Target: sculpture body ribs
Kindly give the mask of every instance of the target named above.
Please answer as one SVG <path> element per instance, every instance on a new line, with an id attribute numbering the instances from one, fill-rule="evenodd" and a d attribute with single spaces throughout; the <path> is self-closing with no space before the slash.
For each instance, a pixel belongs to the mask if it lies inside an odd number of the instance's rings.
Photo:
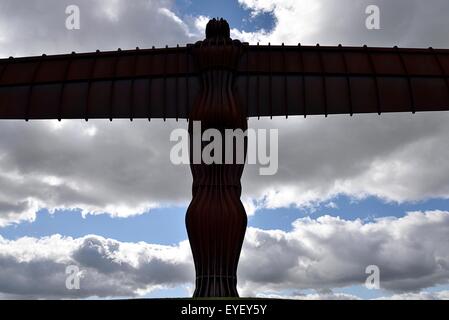
<path id="1" fill-rule="evenodd" d="M 240 180 L 242 175 L 244 164 L 225 164 L 225 153 L 231 150 L 225 150 L 223 143 L 221 164 L 194 163 L 193 154 L 193 143 L 190 143 L 190 159 L 193 182 L 192 192 L 193 198 L 186 215 L 186 225 L 195 263 L 196 281 L 195 297 L 238 297 L 236 271 L 247 223 L 247 217 L 243 206 L 240 200 L 241 190 Z M 229 29 L 226 22 L 213 20 L 207 26 L 207 39 L 197 43 L 193 49 L 193 54 L 201 72 L 202 88 L 190 116 L 189 129 L 191 142 L 193 137 L 193 125 L 194 121 L 200 121 L 202 131 L 212 128 L 219 130 L 223 137 L 226 129 L 247 129 L 247 119 L 236 99 L 233 92 L 234 82 L 234 72 L 243 49 L 242 44 L 238 41 L 232 41 L 229 37 Z M 233 145 L 233 154 L 236 154 L 235 145 Z"/>

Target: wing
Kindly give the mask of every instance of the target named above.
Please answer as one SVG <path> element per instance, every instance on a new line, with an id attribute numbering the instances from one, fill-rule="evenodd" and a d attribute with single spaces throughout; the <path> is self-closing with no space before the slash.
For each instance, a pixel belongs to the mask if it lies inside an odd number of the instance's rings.
<path id="1" fill-rule="evenodd" d="M 423 49 L 377 48 L 359 47 L 331 47 L 273 46 L 250 46 L 239 63 L 235 87 L 236 92 L 249 117 L 301 115 L 317 115 L 394 112 L 409 112 L 449 110 L 449 50 Z"/>
<path id="2" fill-rule="evenodd" d="M 105 52 L 20 58 L 0 59 L 0 119 L 65 119 L 118 118 L 187 118 L 194 99 L 200 88 L 199 78 L 194 69 L 192 58 L 187 47 L 175 48 Z"/>
<path id="3" fill-rule="evenodd" d="M 449 50 L 417 49 L 279 46 L 250 46 L 240 60 L 236 75 L 235 90 L 249 117 L 272 116 L 366 113 L 436 111 L 449 109 Z M 27 119 L 152 118 L 187 118 L 201 85 L 188 47 L 159 49 L 106 52 L 11 59 L 0 60 L 0 119 Z"/>

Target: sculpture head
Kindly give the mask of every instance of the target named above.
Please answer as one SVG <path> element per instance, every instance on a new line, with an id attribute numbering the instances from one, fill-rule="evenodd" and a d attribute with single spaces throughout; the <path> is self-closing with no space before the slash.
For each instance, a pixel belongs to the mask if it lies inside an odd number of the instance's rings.
<path id="1" fill-rule="evenodd" d="M 206 28 L 206 39 L 210 40 L 211 39 L 230 39 L 230 28 L 228 23 L 225 19 L 221 18 L 219 20 L 215 18 L 214 18 L 208 22 Z"/>

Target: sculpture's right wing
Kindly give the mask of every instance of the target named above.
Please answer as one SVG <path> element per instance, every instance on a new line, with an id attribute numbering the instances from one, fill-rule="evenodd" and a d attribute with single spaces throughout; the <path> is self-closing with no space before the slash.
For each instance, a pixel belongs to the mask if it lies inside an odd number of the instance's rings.
<path id="1" fill-rule="evenodd" d="M 449 50 L 431 49 L 374 48 L 362 47 L 278 46 L 249 46 L 239 63 L 235 87 L 236 93 L 241 101 L 247 108 L 246 112 L 249 117 L 301 115 L 317 115 L 340 114 L 429 111 L 449 110 Z"/>

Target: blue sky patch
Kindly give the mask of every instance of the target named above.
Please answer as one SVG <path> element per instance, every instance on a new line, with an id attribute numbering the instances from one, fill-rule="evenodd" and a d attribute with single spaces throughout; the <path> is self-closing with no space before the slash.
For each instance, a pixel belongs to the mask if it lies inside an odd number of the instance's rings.
<path id="1" fill-rule="evenodd" d="M 95 215 L 87 215 L 84 219 L 79 211 L 61 211 L 51 214 L 46 210 L 39 211 L 35 222 L 24 222 L 0 228 L 0 236 L 11 240 L 26 236 L 35 237 L 49 236 L 55 234 L 59 234 L 76 238 L 91 234 L 95 234 L 107 238 L 111 238 L 125 242 L 133 242 L 144 241 L 148 243 L 167 245 L 173 245 L 187 239 L 187 235 L 185 227 L 185 214 L 187 207 L 171 207 L 154 209 L 147 213 L 126 218 L 114 218 L 107 214 Z M 401 217 L 410 211 L 449 210 L 449 200 L 435 199 L 413 203 L 387 203 L 377 197 L 370 197 L 357 201 L 346 196 L 340 196 L 322 204 L 313 210 L 296 208 L 261 209 L 248 219 L 248 226 L 266 230 L 280 229 L 287 232 L 292 230 L 292 224 L 295 220 L 308 216 L 315 218 L 325 215 L 338 216 L 345 220 L 361 219 L 368 222 L 376 218 L 387 217 Z"/>
<path id="2" fill-rule="evenodd" d="M 275 20 L 274 15 L 270 12 L 265 12 L 259 13 L 255 16 L 252 16 L 251 11 L 245 8 L 236 1 L 213 1 L 201 0 L 197 1 L 185 0 L 176 0 L 176 8 L 181 16 L 187 15 L 194 16 L 202 15 L 212 17 L 223 17 L 230 23 L 231 28 L 235 28 L 249 32 L 253 32 L 262 29 L 268 31 L 272 30 L 275 25 Z"/>

